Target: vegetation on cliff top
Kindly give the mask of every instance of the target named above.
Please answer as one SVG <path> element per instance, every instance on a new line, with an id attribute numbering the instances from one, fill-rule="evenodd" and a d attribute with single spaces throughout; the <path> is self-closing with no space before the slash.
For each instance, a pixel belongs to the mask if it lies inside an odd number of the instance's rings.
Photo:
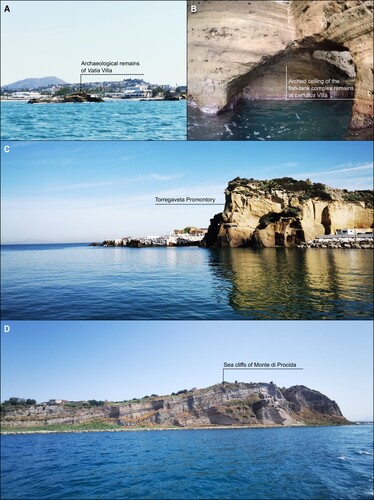
<path id="1" fill-rule="evenodd" d="M 373 190 L 367 190 L 349 191 L 345 189 L 334 189 L 322 183 L 313 183 L 310 179 L 302 180 L 297 180 L 290 177 L 275 178 L 268 180 L 256 180 L 252 178 L 248 179 L 237 177 L 228 183 L 228 190 L 232 191 L 240 187 L 243 194 L 250 196 L 253 192 L 253 186 L 267 194 L 271 194 L 276 190 L 283 190 L 292 193 L 299 194 L 302 199 L 306 200 L 310 198 L 318 198 L 327 201 L 335 199 L 341 199 L 348 202 L 364 202 L 366 206 L 373 207 Z"/>
<path id="2" fill-rule="evenodd" d="M 48 408 L 48 403 L 37 405 L 33 409 L 26 407 L 22 409 L 19 405 L 12 405 L 8 414 L 3 415 L 1 432 L 76 432 L 181 428 L 198 428 L 222 426 L 260 426 L 288 425 L 321 425 L 333 425 L 349 423 L 343 416 L 336 403 L 317 391 L 303 386 L 293 386 L 287 389 L 277 389 L 273 383 L 245 383 L 236 381 L 235 383 L 224 382 L 201 389 L 182 390 L 167 396 L 152 395 L 143 397 L 140 407 L 126 408 L 127 402 L 114 403 L 104 402 L 104 409 L 86 410 L 91 406 L 101 406 L 100 402 L 95 400 L 74 402 L 65 401 L 58 404 L 58 408 Z M 262 413 L 262 409 L 272 408 L 272 414 Z M 281 409 L 290 415 L 288 420 L 282 416 Z"/>

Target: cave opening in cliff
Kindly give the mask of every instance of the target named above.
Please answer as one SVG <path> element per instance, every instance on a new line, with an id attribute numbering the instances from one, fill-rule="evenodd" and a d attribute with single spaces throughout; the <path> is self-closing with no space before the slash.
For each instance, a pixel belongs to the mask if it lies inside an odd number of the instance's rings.
<path id="1" fill-rule="evenodd" d="M 230 81 L 226 87 L 226 106 L 217 114 L 206 114 L 190 107 L 188 113 L 188 136 L 190 140 L 340 140 L 350 135 L 350 129 L 356 85 L 356 68 L 351 54 L 346 47 L 327 41 L 317 43 L 309 41 L 304 47 L 288 46 L 283 52 L 269 58 L 250 71 Z M 292 98 L 288 80 L 312 81 L 310 85 L 315 95 L 307 98 Z"/>
<path id="2" fill-rule="evenodd" d="M 330 215 L 329 208 L 327 205 L 323 210 L 321 216 L 321 223 L 323 226 L 325 230 L 325 235 L 330 235 L 331 233 L 331 219 Z"/>
<path id="3" fill-rule="evenodd" d="M 228 101 L 233 106 L 239 99 L 252 100 L 287 100 L 293 95 L 295 99 L 306 93 L 313 95 L 310 99 L 347 99 L 352 100 L 354 96 L 356 79 L 356 70 L 351 53 L 343 46 L 329 42 L 321 42 L 310 47 L 298 48 L 289 47 L 283 52 L 264 61 L 249 72 L 230 82 L 227 88 Z M 292 81 L 306 82 L 293 86 Z M 298 90 L 291 92 L 295 87 L 309 90 Z"/>
<path id="4" fill-rule="evenodd" d="M 296 140 L 323 139 L 328 140 L 341 139 L 348 133 L 351 120 L 356 81 L 356 69 L 350 52 L 342 46 L 325 42 L 308 47 L 298 48 L 289 47 L 282 53 L 270 58 L 249 72 L 230 82 L 227 87 L 228 105 L 222 110 L 222 114 L 231 113 L 234 129 L 229 126 L 235 135 L 239 127 L 247 127 L 248 133 L 245 139 L 281 139 Z M 331 131 L 336 131 L 333 136 Z"/>

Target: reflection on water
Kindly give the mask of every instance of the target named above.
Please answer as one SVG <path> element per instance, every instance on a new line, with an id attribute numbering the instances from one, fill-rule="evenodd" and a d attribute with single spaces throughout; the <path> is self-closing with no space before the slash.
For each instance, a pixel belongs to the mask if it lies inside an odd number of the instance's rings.
<path id="1" fill-rule="evenodd" d="M 321 140 L 342 140 L 347 132 L 351 117 L 352 101 L 305 101 L 301 102 L 295 101 L 257 101 L 241 100 L 233 110 L 217 115 L 209 115 L 202 113 L 192 106 L 188 106 L 188 140 L 195 140 Z"/>
<path id="2" fill-rule="evenodd" d="M 3 319 L 16 320 L 197 320 L 266 319 L 372 319 L 372 250 L 287 249 L 281 248 L 255 249 L 247 248 L 225 249 L 209 249 L 193 247 L 157 248 L 109 248 L 78 245 L 28 245 L 2 247 L 1 285 L 2 289 L 1 311 Z"/>
<path id="3" fill-rule="evenodd" d="M 220 249 L 211 251 L 210 266 L 213 272 L 220 280 L 224 279 L 229 285 L 228 298 L 229 304 L 243 316 L 254 319 L 369 319 L 373 317 L 372 304 L 373 283 L 372 278 L 373 272 L 372 251 L 310 249 L 306 250 L 296 249 Z"/>

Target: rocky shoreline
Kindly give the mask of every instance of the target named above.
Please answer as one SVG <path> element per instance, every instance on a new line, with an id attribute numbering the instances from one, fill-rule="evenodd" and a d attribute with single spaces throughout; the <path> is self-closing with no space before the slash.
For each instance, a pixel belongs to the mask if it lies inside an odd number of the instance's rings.
<path id="1" fill-rule="evenodd" d="M 76 429 L 66 430 L 41 430 L 19 431 L 0 431 L 1 435 L 18 435 L 41 434 L 58 434 L 62 433 L 75 434 L 81 433 L 128 432 L 168 431 L 188 431 L 195 430 L 193 431 L 210 430 L 227 430 L 250 429 L 261 429 L 286 428 L 286 427 L 280 424 L 266 425 L 258 425 L 239 425 L 225 426 L 221 425 L 215 426 L 206 426 L 166 427 L 149 427 L 129 428 L 107 429 L 89 429 L 91 430 L 84 429 L 80 430 Z M 343 424 L 338 424 L 330 423 L 332 424 L 298 425 L 288 426 L 290 427 L 328 427 L 341 425 Z M 348 422 L 342 425 L 360 425 L 353 422 Z"/>
<path id="2" fill-rule="evenodd" d="M 110 240 L 104 240 L 102 243 L 96 242 L 91 243 L 90 246 L 111 247 L 129 247 L 133 248 L 152 247 L 176 247 L 199 246 L 203 238 L 202 236 L 179 236 L 175 237 L 165 236 L 145 237 L 137 238 L 128 237 Z"/>
<path id="3" fill-rule="evenodd" d="M 184 238 L 176 238 L 176 241 L 168 241 L 167 238 L 160 237 L 158 238 L 139 238 L 137 239 L 127 238 L 111 240 L 106 240 L 102 243 L 98 242 L 93 242 L 88 245 L 90 246 L 101 247 L 126 247 L 130 248 L 171 247 L 193 247 L 207 248 L 202 242 L 204 240 L 200 238 L 200 239 L 192 241 Z M 374 249 L 374 242 L 373 238 L 316 238 L 308 242 L 303 242 L 296 246 L 298 248 L 305 249 L 310 248 L 333 249 Z M 283 246 L 275 247 L 273 248 L 282 248 Z"/>
<path id="4" fill-rule="evenodd" d="M 347 238 L 348 237 L 342 238 L 337 237 L 335 238 L 317 238 L 313 240 L 306 243 L 301 243 L 297 248 L 315 248 L 338 249 L 374 249 L 374 243 L 373 238 L 361 238 L 357 237 Z"/>
<path id="5" fill-rule="evenodd" d="M 342 425 L 351 423 L 343 416 L 337 403 L 318 391 L 303 386 L 279 387 L 272 383 L 260 383 L 227 382 L 200 389 L 184 389 L 170 395 L 160 396 L 155 394 L 141 398 L 118 402 L 104 402 L 74 401 L 43 403 L 28 405 L 16 405 L 5 401 L 2 405 L 2 432 L 84 431 L 131 430 L 183 428 L 215 428 L 293 426 Z"/>
<path id="6" fill-rule="evenodd" d="M 372 238 L 374 198 L 372 190 L 351 191 L 333 188 L 320 183 L 314 183 L 308 179 L 298 180 L 288 177 L 265 180 L 248 179 L 237 177 L 229 182 L 225 191 L 226 201 L 224 211 L 215 215 L 212 219 L 201 245 L 205 247 L 253 247 L 257 248 L 294 247 L 305 246 L 322 235 L 326 238 L 343 237 L 342 247 L 347 249 L 346 242 L 355 246 L 359 237 Z M 363 249 L 369 240 L 362 241 Z M 350 231 L 342 236 L 342 229 Z M 352 235 L 352 242 L 346 238 Z M 322 244 L 330 245 L 324 240 Z"/>

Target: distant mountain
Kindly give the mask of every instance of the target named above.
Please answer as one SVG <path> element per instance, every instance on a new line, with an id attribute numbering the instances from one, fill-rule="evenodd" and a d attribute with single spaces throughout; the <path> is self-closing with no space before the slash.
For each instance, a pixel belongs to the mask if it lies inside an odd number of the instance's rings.
<path id="1" fill-rule="evenodd" d="M 31 90 L 51 86 L 49 85 L 56 85 L 64 84 L 68 83 L 63 80 L 53 76 L 38 78 L 30 78 L 22 80 L 6 85 L 2 86 L 2 89 L 17 90 Z"/>

